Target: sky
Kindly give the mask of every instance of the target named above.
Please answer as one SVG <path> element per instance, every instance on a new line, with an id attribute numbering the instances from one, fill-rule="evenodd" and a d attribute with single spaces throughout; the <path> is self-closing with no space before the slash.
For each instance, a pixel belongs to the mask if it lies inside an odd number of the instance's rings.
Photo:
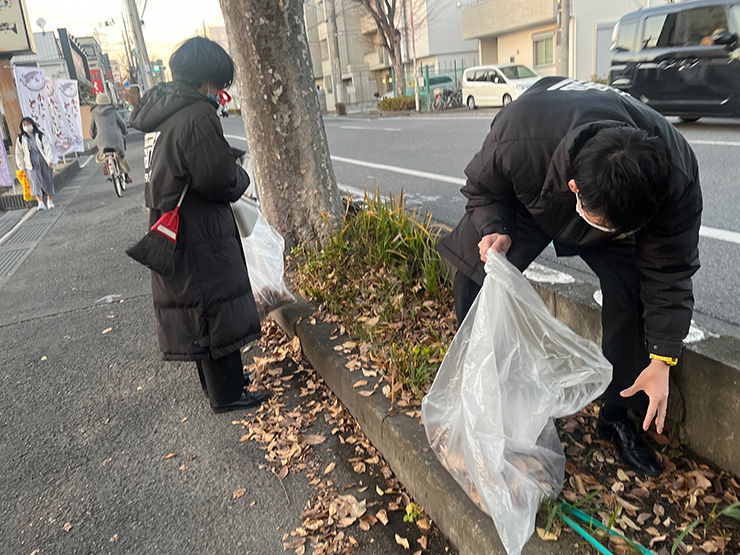
<path id="1" fill-rule="evenodd" d="M 143 20 L 145 24 L 143 28 L 150 59 L 163 59 L 166 63 L 177 44 L 194 35 L 194 29 L 203 25 L 223 25 L 223 20 L 218 0 L 137 0 L 139 11 L 146 5 Z M 62 27 L 67 28 L 72 35 L 79 36 L 92 35 L 96 28 L 104 40 L 107 52 L 122 50 L 122 24 L 123 0 L 26 0 L 33 32 L 42 31 L 36 24 L 37 20 L 42 17 L 46 20 L 46 32 Z M 114 26 L 108 27 L 98 25 L 109 19 L 114 19 Z"/>

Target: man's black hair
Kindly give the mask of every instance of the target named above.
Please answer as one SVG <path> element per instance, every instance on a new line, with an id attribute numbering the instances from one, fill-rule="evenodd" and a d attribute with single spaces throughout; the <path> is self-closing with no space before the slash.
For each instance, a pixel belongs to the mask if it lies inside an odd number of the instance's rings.
<path id="1" fill-rule="evenodd" d="M 577 153 L 573 161 L 574 177 L 584 211 L 591 215 L 604 217 L 604 225 L 623 232 L 634 231 L 642 227 L 654 217 L 667 193 L 671 177 L 671 158 L 670 151 L 661 139 L 649 135 L 646 131 L 626 126 L 603 129 L 587 140 Z"/>
<path id="2" fill-rule="evenodd" d="M 23 136 L 30 137 L 23 128 L 23 123 L 30 123 L 33 127 L 33 134 L 35 135 L 44 136 L 42 132 L 36 123 L 32 118 L 28 117 L 22 117 L 20 124 L 20 135 Z"/>
<path id="3" fill-rule="evenodd" d="M 202 37 L 193 37 L 180 45 L 170 58 L 169 63 L 174 80 L 186 83 L 198 89 L 205 84 L 209 83 L 221 89 L 225 89 L 232 84 L 234 76 L 234 64 L 227 52 L 217 43 Z"/>

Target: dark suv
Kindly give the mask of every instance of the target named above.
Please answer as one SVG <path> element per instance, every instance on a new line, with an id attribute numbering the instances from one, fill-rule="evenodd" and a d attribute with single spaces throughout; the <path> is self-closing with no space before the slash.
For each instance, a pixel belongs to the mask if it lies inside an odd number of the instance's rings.
<path id="1" fill-rule="evenodd" d="M 724 117 L 740 117 L 740 2 L 736 0 L 699 0 L 666 5 L 630 13 L 621 18 L 614 30 L 609 84 L 634 96 L 665 115 L 678 115 L 685 121 L 697 121 L 701 116 Z"/>

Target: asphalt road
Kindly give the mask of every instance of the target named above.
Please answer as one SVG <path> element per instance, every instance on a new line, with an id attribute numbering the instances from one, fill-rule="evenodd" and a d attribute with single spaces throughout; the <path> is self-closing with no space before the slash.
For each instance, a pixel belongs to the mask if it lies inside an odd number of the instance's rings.
<path id="1" fill-rule="evenodd" d="M 473 113 L 464 111 L 448 114 L 412 117 L 370 118 L 358 116 L 325 118 L 325 124 L 338 183 L 355 192 L 380 190 L 385 195 L 405 193 L 410 207 L 428 209 L 439 221 L 454 226 L 464 213 L 465 200 L 458 190 L 464 183 L 464 168 L 481 146 L 496 110 L 479 110 Z M 671 118 L 692 145 L 699 161 L 704 201 L 703 225 L 705 229 L 700 244 L 702 268 L 694 278 L 697 318 L 704 326 L 726 328 L 722 323 L 740 325 L 740 223 L 737 217 L 740 206 L 737 178 L 740 173 L 740 123 L 736 120 L 702 120 L 693 124 L 682 124 Z M 553 251 L 545 251 L 540 260 L 587 278 L 590 272 L 578 259 L 556 259 Z M 241 118 L 223 119 L 225 132 L 235 144 L 246 145 Z"/>
<path id="2" fill-rule="evenodd" d="M 259 468 L 266 456 L 259 443 L 239 441 L 245 430 L 237 423 L 245 413 L 213 414 L 203 396 L 193 363 L 163 363 L 157 345 L 148 271 L 125 256 L 124 250 L 146 231 L 147 214 L 143 206 L 143 135 L 132 134 L 128 146 L 135 182 L 119 200 L 94 163 L 87 166 L 55 198 L 57 209 L 35 214 L 18 228 L 31 239 L 14 242 L 26 257 L 9 277 L 0 279 L 0 511 L 0 554 L 20 555 L 124 553 L 139 554 L 231 554 L 272 555 L 283 552 L 283 535 L 301 525 L 302 510 L 315 493 L 305 473 L 289 474 L 284 480 L 290 504 L 276 475 Z M 379 473 L 356 476 L 348 459 L 357 456 L 352 445 L 343 445 L 321 415 L 307 433 L 327 435 L 326 443 L 315 446 L 306 463 L 320 470 L 335 461 L 330 477 L 342 493 L 377 502 L 376 485 L 386 488 Z M 346 530 L 359 541 L 358 555 L 399 553 L 396 532 L 416 545 L 419 529 L 402 521 L 403 511 L 389 512 L 390 523 L 362 533 L 356 525 Z M 287 383 L 293 391 L 281 399 L 289 410 L 322 400 L 321 391 L 299 398 L 299 376 Z M 430 542 L 430 553 L 447 553 L 445 540 L 438 536 Z M 264 355 L 256 343 L 244 357 L 247 365 L 254 354 Z M 243 498 L 232 499 L 233 491 L 246 488 Z M 113 303 L 95 301 L 114 295 Z"/>

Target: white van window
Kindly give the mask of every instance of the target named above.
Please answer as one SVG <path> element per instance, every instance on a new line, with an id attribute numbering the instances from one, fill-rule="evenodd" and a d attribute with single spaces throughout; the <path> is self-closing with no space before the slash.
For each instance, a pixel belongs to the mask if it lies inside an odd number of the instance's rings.
<path id="1" fill-rule="evenodd" d="M 501 68 L 501 72 L 509 79 L 517 79 L 535 77 L 538 75 L 525 66 L 518 65 Z"/>
<path id="2" fill-rule="evenodd" d="M 619 22 L 615 28 L 612 47 L 613 51 L 631 52 L 636 50 L 636 40 L 635 40 L 638 21 L 632 21 L 628 22 Z"/>
<path id="3" fill-rule="evenodd" d="M 642 48 L 664 48 L 674 46 L 679 46 L 681 42 L 678 37 L 677 27 L 678 14 L 674 13 L 670 14 L 660 14 L 646 18 L 643 29 Z"/>
<path id="4" fill-rule="evenodd" d="M 687 28 L 687 37 L 686 46 L 710 45 L 714 44 L 712 36 L 716 31 L 727 30 L 728 26 L 724 6 L 709 6 L 689 10 L 686 12 Z"/>
<path id="5" fill-rule="evenodd" d="M 740 4 L 737 4 L 730 7 L 730 18 L 732 26 L 731 31 L 735 33 L 740 33 Z"/>

